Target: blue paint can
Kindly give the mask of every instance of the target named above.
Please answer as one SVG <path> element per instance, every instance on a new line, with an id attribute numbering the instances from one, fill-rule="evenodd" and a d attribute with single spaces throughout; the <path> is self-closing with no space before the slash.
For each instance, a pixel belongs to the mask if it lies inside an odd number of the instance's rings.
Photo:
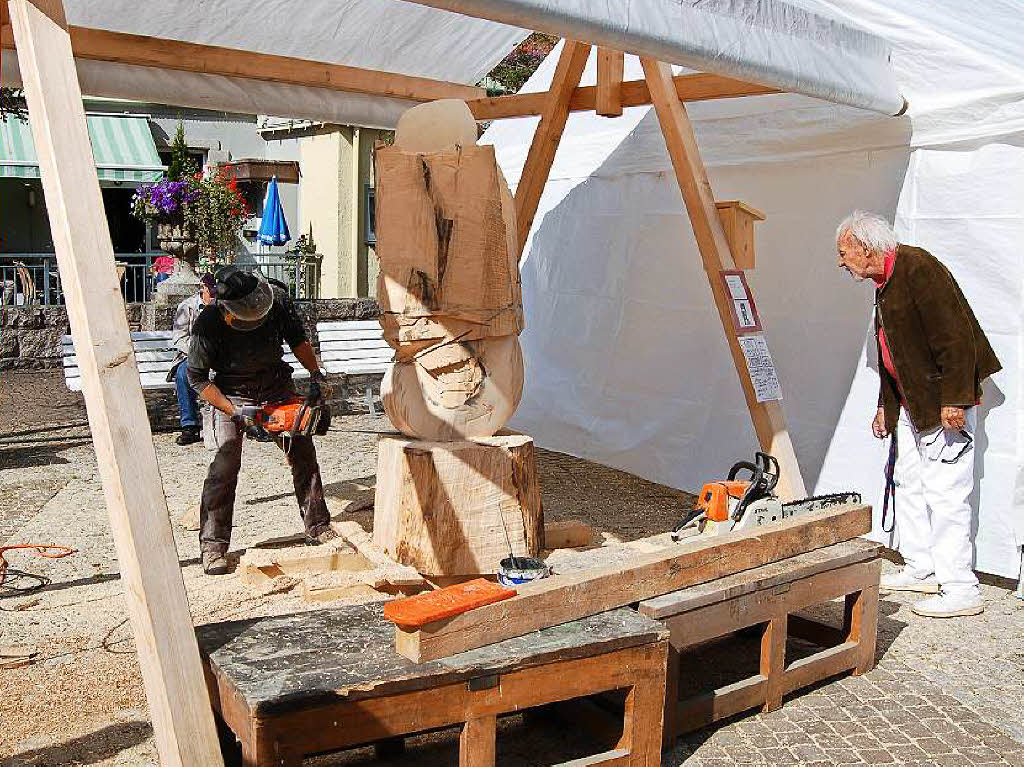
<path id="1" fill-rule="evenodd" d="M 550 575 L 550 568 L 543 560 L 530 557 L 512 557 L 501 560 L 499 564 L 498 577 L 499 583 L 507 587 L 512 587 L 540 579 Z"/>

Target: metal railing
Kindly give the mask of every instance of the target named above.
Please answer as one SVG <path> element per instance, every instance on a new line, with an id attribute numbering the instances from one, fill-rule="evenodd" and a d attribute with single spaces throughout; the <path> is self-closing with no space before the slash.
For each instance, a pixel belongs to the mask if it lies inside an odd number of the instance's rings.
<path id="1" fill-rule="evenodd" d="M 304 262 L 260 255 L 255 255 L 256 264 L 237 264 L 243 268 L 250 269 L 257 269 L 269 279 L 273 279 L 285 285 L 292 298 L 298 300 L 312 300 L 320 297 L 320 264 L 315 262 Z"/>
<path id="2" fill-rule="evenodd" d="M 59 306 L 65 303 L 55 254 L 41 253 L 0 253 L 0 306 L 32 305 L 45 306 Z M 257 256 L 258 263 L 240 266 L 250 269 L 258 269 L 266 276 L 277 280 L 287 286 L 290 294 L 294 299 L 307 300 L 318 298 L 320 285 L 320 264 Z M 115 257 L 122 295 L 126 303 L 143 303 L 152 300 L 156 288 L 155 277 L 152 272 L 153 261 L 164 253 L 157 251 L 145 253 L 118 253 Z"/>

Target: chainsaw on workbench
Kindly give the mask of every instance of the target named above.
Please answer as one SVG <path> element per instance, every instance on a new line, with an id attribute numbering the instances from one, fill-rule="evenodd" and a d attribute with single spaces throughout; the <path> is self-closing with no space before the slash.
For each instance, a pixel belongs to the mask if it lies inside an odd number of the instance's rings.
<path id="1" fill-rule="evenodd" d="M 695 527 L 699 537 L 715 536 L 734 531 L 740 531 L 803 515 L 819 512 L 835 506 L 861 502 L 861 494 L 854 492 L 843 492 L 812 497 L 783 504 L 774 493 L 780 474 L 778 460 L 763 452 L 756 452 L 754 463 L 747 461 L 737 462 L 730 471 L 726 480 L 708 483 L 703 486 L 692 511 L 688 513 L 672 533 L 672 539 L 678 541 L 688 536 L 683 534 Z M 740 474 L 749 472 L 749 479 L 739 479 Z"/>

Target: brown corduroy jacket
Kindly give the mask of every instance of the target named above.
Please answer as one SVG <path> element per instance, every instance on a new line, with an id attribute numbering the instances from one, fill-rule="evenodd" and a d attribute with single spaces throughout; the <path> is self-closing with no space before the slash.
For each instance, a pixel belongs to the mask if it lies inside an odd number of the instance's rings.
<path id="1" fill-rule="evenodd" d="M 877 344 L 879 325 L 883 328 L 899 383 L 885 370 L 879 348 L 880 392 L 878 406 L 884 408 L 886 429 L 891 433 L 896 427 L 902 398 L 914 427 L 919 431 L 933 429 L 941 424 L 940 411 L 943 406 L 973 406 L 981 397 L 981 382 L 1002 367 L 954 278 L 940 261 L 923 249 L 900 244 L 892 276 L 876 293 L 875 334 Z"/>

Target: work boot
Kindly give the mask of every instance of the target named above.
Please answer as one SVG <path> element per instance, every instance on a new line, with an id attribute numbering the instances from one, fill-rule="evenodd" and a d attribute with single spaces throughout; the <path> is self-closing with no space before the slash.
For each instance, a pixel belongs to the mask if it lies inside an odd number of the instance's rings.
<path id="1" fill-rule="evenodd" d="M 197 428 L 191 427 L 185 427 L 175 440 L 176 444 L 180 446 L 185 446 L 202 441 L 201 431 Z"/>
<path id="2" fill-rule="evenodd" d="M 946 618 L 977 615 L 984 611 L 984 604 L 977 590 L 973 590 L 963 593 L 943 593 L 915 603 L 911 608 L 912 612 L 920 616 L 936 618 Z"/>
<path id="3" fill-rule="evenodd" d="M 338 534 L 329 526 L 315 535 L 306 534 L 305 543 L 308 546 L 317 546 L 327 543 L 332 540 L 339 538 Z"/>
<path id="4" fill-rule="evenodd" d="M 225 575 L 228 571 L 228 561 L 224 553 L 213 551 L 205 551 L 202 555 L 202 562 L 204 573 L 208 575 Z"/>
<path id="5" fill-rule="evenodd" d="M 936 594 L 939 590 L 939 585 L 933 574 L 921 577 L 904 567 L 899 572 L 888 574 L 883 574 L 880 584 L 880 590 L 886 592 L 912 592 L 930 594 Z"/>

